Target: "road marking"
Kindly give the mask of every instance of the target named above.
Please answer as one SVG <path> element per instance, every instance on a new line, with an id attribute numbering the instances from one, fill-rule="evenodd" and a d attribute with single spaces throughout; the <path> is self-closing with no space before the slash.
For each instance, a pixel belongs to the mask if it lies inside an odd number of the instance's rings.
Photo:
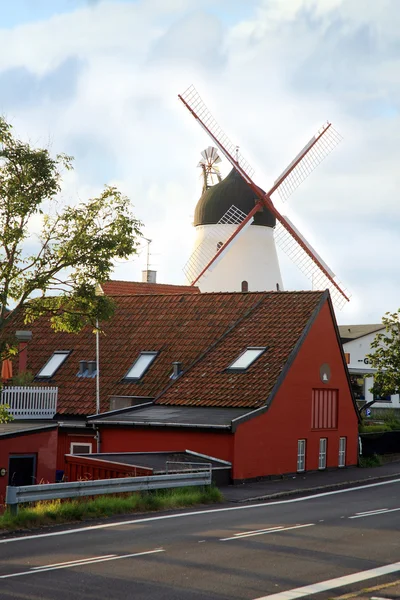
<path id="1" fill-rule="evenodd" d="M 165 551 L 164 549 L 160 548 L 155 550 L 116 556 L 118 555 L 110 555 L 106 558 L 94 559 L 91 560 L 89 559 L 85 561 L 65 564 L 61 564 L 57 566 L 45 566 L 42 568 L 35 567 L 28 571 L 9 574 L 4 575 L 0 575 L 0 579 L 4 579 L 28 575 L 36 574 L 48 571 L 77 567 L 99 563 L 129 558 L 137 557 L 159 553 Z"/>
<path id="2" fill-rule="evenodd" d="M 388 510 L 388 508 L 384 508 L 382 509 L 376 509 L 360 512 L 354 513 L 357 515 L 363 515 L 373 513 L 375 512 L 386 511 Z"/>
<path id="3" fill-rule="evenodd" d="M 244 536 L 246 535 L 253 534 L 261 532 L 267 532 L 282 529 L 284 528 L 283 524 L 282 526 L 275 526 L 273 527 L 256 530 L 249 531 L 245 532 L 240 532 L 233 535 L 236 537 Z"/>
<path id="4" fill-rule="evenodd" d="M 90 526 L 64 530 L 42 534 L 38 534 L 11 538 L 0 539 L 0 544 L 5 544 L 15 542 L 21 542 L 34 539 L 81 533 L 115 527 L 119 527 L 170 519 L 191 517 L 223 512 L 246 510 L 302 502 L 306 502 L 311 500 L 333 495 L 352 492 L 400 482 L 400 478 L 392 480 L 337 490 L 296 498 L 256 504 L 203 510 L 149 517 Z"/>
<path id="5" fill-rule="evenodd" d="M 356 573 L 310 585 L 278 593 L 257 598 L 256 600 L 292 600 L 320 593 L 359 582 L 364 581 L 399 571 L 400 571 L 400 562 L 391 564 L 369 570 Z"/>
<path id="6" fill-rule="evenodd" d="M 239 539 L 256 536 L 262 535 L 270 533 L 279 533 L 284 532 L 290 530 L 308 527 L 315 525 L 316 524 L 302 524 L 304 525 L 299 525 L 287 527 L 276 528 L 272 528 L 268 530 L 261 530 L 257 532 L 250 533 L 244 534 L 236 534 L 233 537 L 223 538 L 219 540 L 221 541 L 237 540 Z"/>
<path id="7" fill-rule="evenodd" d="M 366 517 L 375 516 L 385 515 L 389 513 L 395 512 L 400 510 L 400 506 L 399 508 L 389 509 L 382 510 L 374 512 L 363 514 L 357 514 L 349 517 L 349 519 L 354 519 Z"/>
<path id="8" fill-rule="evenodd" d="M 80 563 L 99 559 L 103 559 L 113 557 L 118 555 L 113 554 L 111 555 L 107 555 L 92 557 L 88 557 L 84 559 L 76 559 L 74 560 L 51 564 L 38 566 L 34 567 L 31 567 L 31 570 L 34 570 L 46 568 L 59 566 L 76 564 Z"/>

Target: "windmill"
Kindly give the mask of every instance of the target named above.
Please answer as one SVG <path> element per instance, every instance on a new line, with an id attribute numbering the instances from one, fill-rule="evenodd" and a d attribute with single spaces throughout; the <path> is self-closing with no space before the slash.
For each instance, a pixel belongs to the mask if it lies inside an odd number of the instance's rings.
<path id="1" fill-rule="evenodd" d="M 254 170 L 238 151 L 238 147 L 231 142 L 221 129 L 205 105 L 195 88 L 191 86 L 178 97 L 232 165 L 234 169 L 231 173 L 232 177 L 239 175 L 251 190 L 255 201 L 251 209 L 245 213 L 233 205 L 226 212 L 215 225 L 220 236 L 221 224 L 229 224 L 231 228 L 225 228 L 229 233 L 215 244 L 216 237 L 209 236 L 199 244 L 184 269 L 192 284 L 197 284 L 210 274 L 229 249 L 231 251 L 240 238 L 262 211 L 266 212 L 274 218 L 273 233 L 275 241 L 312 282 L 315 289 L 329 289 L 333 301 L 339 309 L 350 299 L 347 293 L 332 271 L 290 220 L 279 212 L 270 198 L 276 191 L 284 202 L 341 140 L 340 136 L 329 123 L 325 124 L 310 140 L 276 180 L 270 190 L 266 193 L 254 183 L 252 178 Z M 281 289 L 277 282 L 276 289 Z"/>
<path id="2" fill-rule="evenodd" d="M 211 186 L 218 182 L 221 182 L 221 176 L 220 171 L 217 165 L 221 162 L 221 158 L 219 157 L 217 149 L 211 146 L 202 151 L 201 154 L 202 158 L 197 166 L 202 168 L 203 180 L 203 192 Z"/>

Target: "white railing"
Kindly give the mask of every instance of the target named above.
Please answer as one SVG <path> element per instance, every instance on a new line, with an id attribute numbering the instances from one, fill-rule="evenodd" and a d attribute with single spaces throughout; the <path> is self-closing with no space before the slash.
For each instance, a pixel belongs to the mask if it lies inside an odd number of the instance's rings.
<path id="1" fill-rule="evenodd" d="M 18 386 L 11 386 L 9 387 L 4 387 L 1 393 L 0 404 L 6 404 L 10 407 L 8 412 L 16 419 L 46 419 L 53 418 L 57 410 L 57 405 L 58 387 L 40 387 Z"/>

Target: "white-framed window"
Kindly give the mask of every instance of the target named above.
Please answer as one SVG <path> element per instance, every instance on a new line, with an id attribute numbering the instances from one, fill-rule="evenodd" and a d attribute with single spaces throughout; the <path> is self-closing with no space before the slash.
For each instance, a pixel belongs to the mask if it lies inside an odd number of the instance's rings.
<path id="1" fill-rule="evenodd" d="M 241 371 L 245 370 L 258 359 L 261 354 L 266 350 L 266 347 L 248 347 L 234 362 L 229 365 L 228 370 L 236 370 Z"/>
<path id="2" fill-rule="evenodd" d="M 338 467 L 345 467 L 346 463 L 346 437 L 340 437 L 339 442 L 339 450 L 338 463 Z"/>
<path id="3" fill-rule="evenodd" d="M 53 354 L 35 377 L 39 378 L 51 378 L 55 373 L 58 369 L 64 362 L 71 352 L 69 351 L 55 351 Z"/>
<path id="4" fill-rule="evenodd" d="M 156 357 L 158 353 L 151 351 L 152 352 L 143 351 L 135 361 L 123 379 L 130 379 L 137 380 L 141 378 L 150 366 Z"/>
<path id="5" fill-rule="evenodd" d="M 301 472 L 305 471 L 305 467 L 306 447 L 306 441 L 305 439 L 302 439 L 298 440 L 297 462 L 297 472 Z"/>
<path id="6" fill-rule="evenodd" d="M 92 453 L 92 443 L 76 442 L 71 442 L 70 447 L 70 454 L 88 454 Z"/>
<path id="7" fill-rule="evenodd" d="M 327 438 L 320 438 L 319 451 L 319 461 L 318 468 L 321 470 L 325 469 L 326 467 L 327 443 Z"/>

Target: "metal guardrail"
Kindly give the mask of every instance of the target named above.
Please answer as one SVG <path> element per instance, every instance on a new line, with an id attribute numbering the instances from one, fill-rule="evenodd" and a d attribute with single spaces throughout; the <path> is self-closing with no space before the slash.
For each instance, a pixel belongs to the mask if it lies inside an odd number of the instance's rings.
<path id="1" fill-rule="evenodd" d="M 139 477 L 133 477 L 58 483 L 54 484 L 44 484 L 24 486 L 7 486 L 6 493 L 6 504 L 10 509 L 12 514 L 17 514 L 18 504 L 48 500 L 83 497 L 97 495 L 101 495 L 172 488 L 191 486 L 211 485 L 211 471 L 209 472 L 185 473 Z"/>

